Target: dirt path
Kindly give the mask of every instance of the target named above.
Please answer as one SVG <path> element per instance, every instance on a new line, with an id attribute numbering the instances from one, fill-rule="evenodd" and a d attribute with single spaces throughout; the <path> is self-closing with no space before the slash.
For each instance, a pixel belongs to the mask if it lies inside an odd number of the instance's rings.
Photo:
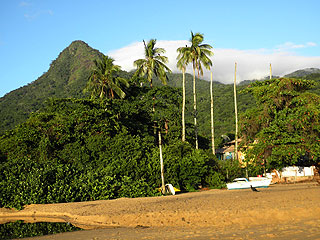
<path id="1" fill-rule="evenodd" d="M 94 240 L 111 239 L 224 239 L 320 239 L 320 186 L 316 182 L 285 185 L 273 185 L 266 189 L 261 189 L 259 193 L 248 190 L 213 190 L 162 197 L 127 199 L 126 198 L 114 200 L 73 203 L 40 205 L 40 204 L 26 206 L 24 210 L 19 211 L 0 209 L 0 223 L 16 220 L 58 222 L 69 222 L 76 226 L 90 230 L 39 237 L 35 239 L 55 239 L 59 240 L 72 239 L 90 239 Z"/>

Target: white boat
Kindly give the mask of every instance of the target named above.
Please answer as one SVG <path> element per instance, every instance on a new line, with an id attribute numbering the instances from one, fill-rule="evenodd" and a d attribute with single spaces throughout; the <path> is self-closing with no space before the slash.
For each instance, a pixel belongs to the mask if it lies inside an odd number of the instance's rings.
<path id="1" fill-rule="evenodd" d="M 255 188 L 266 188 L 270 185 L 271 181 L 271 179 L 263 177 L 253 177 L 248 179 L 251 179 L 249 180 L 246 178 L 238 178 L 234 179 L 232 183 L 227 183 L 227 186 L 228 190 L 239 189 L 248 189 L 252 187 Z"/>

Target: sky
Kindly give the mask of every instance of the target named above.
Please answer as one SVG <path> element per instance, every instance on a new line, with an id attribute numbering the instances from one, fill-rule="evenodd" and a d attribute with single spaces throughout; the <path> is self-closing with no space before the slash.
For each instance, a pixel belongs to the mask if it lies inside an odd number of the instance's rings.
<path id="1" fill-rule="evenodd" d="M 168 65 L 173 72 L 178 72 L 176 65 L 176 49 L 189 43 L 191 31 L 202 33 L 204 37 L 204 43 L 210 44 L 213 48 L 213 80 L 225 83 L 232 83 L 234 79 L 234 66 L 237 61 L 237 82 L 250 79 L 258 79 L 269 75 L 269 65 L 272 64 L 273 75 L 281 76 L 299 69 L 314 67 L 320 69 L 320 0 L 197 0 L 163 0 L 159 1 L 139 0 L 0 0 L 0 97 L 11 91 L 34 81 L 49 69 L 50 64 L 59 54 L 75 40 L 82 40 L 90 46 L 115 59 L 115 63 L 128 71 L 134 69 L 133 61 L 143 57 L 143 40 L 157 39 L 156 46 L 164 48 L 169 59 Z M 203 78 L 209 80 L 210 71 L 205 71 Z M 191 66 L 187 69 L 191 73 Z"/>

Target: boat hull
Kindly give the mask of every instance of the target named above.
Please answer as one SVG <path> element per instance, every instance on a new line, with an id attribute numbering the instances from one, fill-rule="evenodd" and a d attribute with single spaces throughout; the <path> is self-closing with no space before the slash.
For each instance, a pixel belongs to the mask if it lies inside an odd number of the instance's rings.
<path id="1" fill-rule="evenodd" d="M 227 183 L 227 186 L 228 190 L 244 189 L 248 189 L 252 187 L 257 188 L 265 188 L 269 187 L 270 183 L 271 183 L 271 179 L 265 179 L 248 181 L 247 179 L 241 179 L 239 180 L 235 180 L 235 181 L 231 183 Z"/>

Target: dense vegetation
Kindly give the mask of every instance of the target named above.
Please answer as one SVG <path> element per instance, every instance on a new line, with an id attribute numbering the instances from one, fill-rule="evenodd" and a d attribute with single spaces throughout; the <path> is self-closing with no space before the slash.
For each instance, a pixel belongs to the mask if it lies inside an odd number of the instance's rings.
<path id="1" fill-rule="evenodd" d="M 28 119 L 30 113 L 35 112 L 44 106 L 45 101 L 49 98 L 86 98 L 89 94 L 83 92 L 90 75 L 95 66 L 94 61 L 102 58 L 102 54 L 98 51 L 91 48 L 85 43 L 81 41 L 76 41 L 60 53 L 57 59 L 52 62 L 49 70 L 36 80 L 28 85 L 11 92 L 0 99 L 0 133 L 13 128 L 18 124 L 22 123 Z M 216 137 L 233 131 L 234 127 L 234 114 L 232 89 L 232 85 L 227 85 L 216 82 L 214 84 L 214 94 Z M 209 82 L 200 79 L 196 79 L 198 105 L 197 109 L 199 134 L 205 136 L 210 136 L 210 116 L 206 113 L 210 107 L 209 90 Z M 187 102 L 186 119 L 187 123 L 193 123 L 192 75 L 186 74 L 186 92 Z M 248 94 L 239 96 L 239 108 L 240 112 L 246 109 L 254 104 L 253 98 Z M 168 85 L 174 87 L 182 88 L 182 74 L 168 74 Z M 122 71 L 118 71 L 118 75 L 123 78 L 130 79 L 133 74 Z M 155 78 L 154 85 L 160 85 L 160 81 Z"/>
<path id="2" fill-rule="evenodd" d="M 306 91 L 314 86 L 315 82 L 310 80 L 295 78 L 280 78 L 254 83 L 245 90 L 253 94 L 258 103 L 256 107 L 246 111 L 241 120 L 243 143 L 245 146 L 249 146 L 246 152 L 246 160 L 250 163 L 254 162 L 260 165 L 266 165 L 270 169 L 279 168 L 292 165 L 307 166 L 313 165 L 319 163 L 320 159 L 320 96 Z"/>
<path id="3" fill-rule="evenodd" d="M 97 83 L 92 77 L 99 75 L 95 68 L 103 57 L 97 50 L 93 50 L 81 41 L 76 41 L 63 51 L 56 60 L 52 62 L 50 69 L 35 82 L 12 93 L 1 99 L 0 104 L 1 129 L 0 142 L 0 207 L 9 207 L 22 208 L 24 204 L 80 201 L 129 197 L 152 196 L 160 194 L 158 189 L 161 184 L 160 174 L 158 130 L 162 135 L 162 147 L 165 166 L 165 181 L 183 190 L 190 191 L 197 189 L 201 186 L 223 187 L 225 182 L 235 177 L 243 175 L 243 171 L 237 162 L 228 161 L 220 162 L 209 151 L 210 123 L 210 115 L 209 82 L 196 79 L 197 91 L 197 109 L 199 128 L 199 150 L 195 149 L 195 135 L 192 125 L 193 119 L 192 102 L 192 76 L 186 73 L 186 93 L 187 97 L 186 114 L 186 142 L 181 141 L 181 101 L 182 74 L 168 74 L 168 86 L 160 86 L 160 80 L 153 79 L 153 88 L 144 78 L 134 78 L 132 73 L 123 72 L 118 69 L 111 74 L 112 83 L 105 92 L 110 98 L 91 97 L 83 93 L 89 77 Z M 251 144 L 257 137 L 261 141 L 251 150 L 252 156 L 265 156 L 270 167 L 278 167 L 297 162 L 300 156 L 319 162 L 319 95 L 319 86 L 308 85 L 310 78 L 319 83 L 319 74 L 310 74 L 303 79 L 293 80 L 282 89 L 277 84 L 282 80 L 264 81 L 253 83 L 249 90 L 243 91 L 248 85 L 238 86 L 238 106 L 242 121 L 242 133 L 247 144 Z M 221 135 L 234 132 L 233 86 L 214 82 L 214 93 L 216 144 L 221 145 Z M 279 142 L 284 150 L 270 156 L 269 145 L 262 145 L 264 139 L 274 147 L 279 143 L 278 136 L 269 133 L 281 133 L 286 129 L 285 141 L 297 130 L 301 133 L 303 127 L 309 127 L 304 136 L 295 134 L 295 142 Z M 124 99 L 118 99 L 110 93 L 119 78 L 126 79 L 127 84 L 121 85 L 124 94 L 118 94 Z M 312 151 L 312 155 L 306 154 L 287 158 L 297 143 L 301 149 Z M 307 92 L 302 95 L 291 83 L 301 84 L 306 83 L 315 94 Z M 261 171 L 260 158 L 249 167 L 249 175 Z M 300 137 L 316 144 L 311 148 L 301 144 Z M 305 119 L 304 108 L 311 114 L 310 119 Z M 274 87 L 278 91 L 270 91 L 270 86 Z M 297 122 L 288 124 L 291 119 Z M 310 124 L 302 123 L 302 119 Z M 271 124 L 267 126 L 263 120 Z"/>
<path id="4" fill-rule="evenodd" d="M 181 143 L 180 138 L 181 127 L 179 110 L 180 94 L 176 89 L 169 87 L 132 87 L 126 91 L 129 97 L 123 100 L 113 99 L 102 101 L 83 99 L 67 99 L 49 100 L 43 109 L 33 114 L 27 121 L 1 136 L 0 141 L 0 198 L 1 206 L 21 208 L 25 204 L 79 201 L 116 198 L 121 197 L 153 196 L 160 193 L 156 190 L 160 185 L 159 149 L 154 135 L 153 122 L 165 119 L 168 123 L 168 131 L 163 127 L 163 147 L 165 166 L 165 175 L 166 181 L 183 190 L 191 190 L 196 189 L 201 185 L 221 186 L 225 178 L 215 173 L 215 157 L 202 150 L 196 150 L 188 143 Z M 152 96 L 156 96 L 155 104 L 157 111 L 152 113 Z M 193 135 L 188 133 L 187 139 L 191 142 Z"/>
<path id="5" fill-rule="evenodd" d="M 13 129 L 17 124 L 22 123 L 28 119 L 30 113 L 35 112 L 44 106 L 45 101 L 49 98 L 86 98 L 89 94 L 83 92 L 91 72 L 95 68 L 94 60 L 100 60 L 103 55 L 97 50 L 93 49 L 85 43 L 81 41 L 74 41 L 70 46 L 65 49 L 59 54 L 58 58 L 51 63 L 49 70 L 36 80 L 27 85 L 9 93 L 0 99 L 0 134 L 6 130 Z M 233 85 L 214 82 L 214 114 L 215 130 L 218 143 L 222 134 L 234 133 Z M 197 95 L 198 129 L 200 135 L 210 137 L 210 114 L 209 116 L 210 103 L 209 82 L 200 79 L 196 79 Z M 245 112 L 245 110 L 254 106 L 255 102 L 253 98 L 250 94 L 239 94 L 250 82 L 249 80 L 247 84 L 242 84 L 238 87 L 238 110 L 239 114 Z M 193 122 L 192 100 L 192 76 L 186 73 L 186 93 L 187 101 L 186 120 L 189 124 Z M 168 74 L 168 85 L 172 87 L 182 88 L 182 74 Z M 319 74 L 308 71 L 304 72 L 299 71 L 299 77 L 312 79 L 319 83 L 320 79 Z M 129 73 L 119 70 L 118 75 L 123 78 L 130 79 L 134 73 Z M 320 85 L 318 84 L 311 91 L 320 94 Z M 161 85 L 158 80 L 154 78 L 154 85 Z"/>

